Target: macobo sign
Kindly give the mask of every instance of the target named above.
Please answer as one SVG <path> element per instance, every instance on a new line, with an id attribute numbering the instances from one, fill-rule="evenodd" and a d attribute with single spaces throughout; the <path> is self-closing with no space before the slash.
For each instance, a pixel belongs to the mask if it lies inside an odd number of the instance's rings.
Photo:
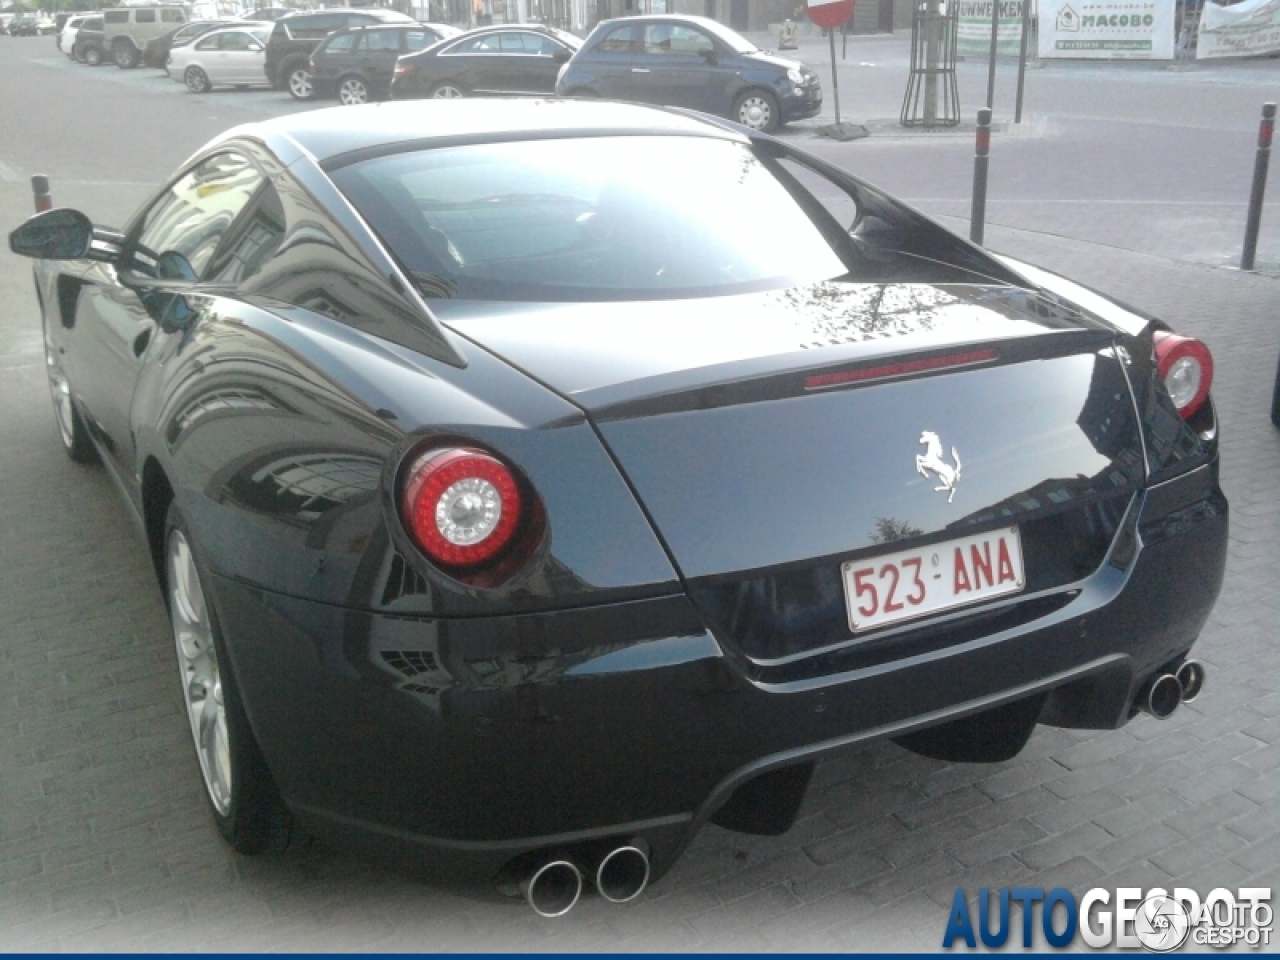
<path id="1" fill-rule="evenodd" d="M 1168 60 L 1174 57 L 1175 0 L 1049 0 L 1043 3 L 1039 26 L 1039 55 L 1043 58 L 1132 59 Z"/>

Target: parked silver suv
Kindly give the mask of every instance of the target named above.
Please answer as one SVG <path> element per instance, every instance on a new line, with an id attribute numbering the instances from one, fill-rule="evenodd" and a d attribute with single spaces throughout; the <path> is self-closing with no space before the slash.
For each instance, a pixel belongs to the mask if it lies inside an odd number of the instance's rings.
<path id="1" fill-rule="evenodd" d="M 136 67 L 142 59 L 142 51 L 148 40 L 168 32 L 192 19 L 191 8 L 184 4 L 163 4 L 165 5 L 120 7 L 103 11 L 104 31 L 104 46 L 118 67 L 125 69 Z"/>

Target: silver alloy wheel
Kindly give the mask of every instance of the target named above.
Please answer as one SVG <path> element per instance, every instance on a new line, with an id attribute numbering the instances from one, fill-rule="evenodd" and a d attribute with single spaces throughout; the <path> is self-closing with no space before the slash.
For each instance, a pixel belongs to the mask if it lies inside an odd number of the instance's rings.
<path id="1" fill-rule="evenodd" d="M 368 90 L 364 82 L 357 78 L 350 78 L 343 81 L 339 89 L 339 101 L 345 105 L 354 105 L 363 104 L 368 101 Z"/>
<path id="2" fill-rule="evenodd" d="M 190 92 L 197 93 L 202 93 L 207 91 L 210 85 L 206 74 L 199 67 L 189 67 L 185 72 L 184 77 L 185 83 Z"/>
<path id="3" fill-rule="evenodd" d="M 295 98 L 304 100 L 312 98 L 312 83 L 309 71 L 304 68 L 296 68 L 289 73 L 288 79 L 289 91 Z"/>
<path id="4" fill-rule="evenodd" d="M 464 94 L 460 88 L 449 84 L 441 84 L 432 91 L 432 98 L 449 99 L 463 98 Z"/>
<path id="5" fill-rule="evenodd" d="M 62 371 L 52 351 L 47 351 L 47 370 L 51 395 L 54 405 L 57 422 L 63 443 L 67 449 L 72 449 L 74 442 L 74 411 L 69 383 Z"/>
<path id="6" fill-rule="evenodd" d="M 771 102 L 761 95 L 749 95 L 740 103 L 738 111 L 738 122 L 754 130 L 767 130 L 772 120 L 773 108 Z"/>
<path id="7" fill-rule="evenodd" d="M 222 686 L 210 619 L 193 555 L 186 537 L 180 529 L 170 531 L 167 555 L 167 567 L 171 617 L 185 705 L 204 782 L 214 807 L 221 816 L 228 816 L 231 806 L 233 785 L 230 748 Z"/>

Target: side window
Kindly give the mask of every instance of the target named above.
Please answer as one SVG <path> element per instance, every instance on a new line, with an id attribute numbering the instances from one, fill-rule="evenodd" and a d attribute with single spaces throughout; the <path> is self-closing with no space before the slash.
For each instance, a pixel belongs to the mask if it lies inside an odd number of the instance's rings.
<path id="1" fill-rule="evenodd" d="M 181 11 L 172 9 L 165 9 L 160 11 L 161 15 L 161 21 L 165 23 L 181 23 L 185 22 L 184 18 Z"/>
<path id="2" fill-rule="evenodd" d="M 197 41 L 194 48 L 195 50 L 206 51 L 219 49 L 222 34 L 215 34 L 204 38 Z"/>
<path id="3" fill-rule="evenodd" d="M 181 256 L 188 268 L 184 273 L 202 277 L 225 234 L 264 183 L 264 178 L 253 164 L 241 155 L 228 152 L 210 156 L 177 180 L 148 210 L 130 245 L 131 266 L 140 272 L 152 273 L 159 258 L 165 254 Z"/>
<path id="4" fill-rule="evenodd" d="M 714 51 L 714 46 L 709 37 L 699 31 L 677 24 L 658 23 L 646 26 L 643 47 L 644 53 L 650 55 L 696 55 L 703 51 Z"/>
<path id="5" fill-rule="evenodd" d="M 236 51 L 241 52 L 249 50 L 251 42 L 251 38 L 248 34 L 240 32 L 229 32 L 221 35 L 221 49 L 225 51 Z"/>
<path id="6" fill-rule="evenodd" d="M 474 54 L 496 52 L 499 48 L 498 35 L 490 34 L 468 39 L 452 47 L 448 52 L 454 54 Z"/>
<path id="7" fill-rule="evenodd" d="M 365 43 L 365 50 L 370 53 L 400 52 L 400 30 L 375 30 L 366 32 Z"/>
<path id="8" fill-rule="evenodd" d="M 146 23 L 156 23 L 156 11 L 152 10 L 139 10 L 135 12 L 135 23 L 141 24 Z"/>
<path id="9" fill-rule="evenodd" d="M 106 11 L 103 16 L 103 22 L 111 24 L 127 24 L 129 19 L 129 10 Z"/>
<path id="10" fill-rule="evenodd" d="M 238 284 L 256 274 L 278 249 L 285 232 L 285 216 L 280 196 L 271 181 L 264 179 L 240 217 L 223 237 L 205 274 L 205 279 L 219 283 Z"/>
<path id="11" fill-rule="evenodd" d="M 419 51 L 436 42 L 437 38 L 432 34 L 425 30 L 419 29 L 412 29 L 404 32 L 405 38 L 405 45 L 404 49 L 409 52 Z"/>
<path id="12" fill-rule="evenodd" d="M 354 50 L 356 46 L 356 42 L 359 38 L 360 34 L 356 32 L 349 32 L 347 33 L 341 33 L 333 37 L 326 46 L 326 52 L 341 53 L 348 53 Z"/>
<path id="13" fill-rule="evenodd" d="M 624 26 L 615 29 L 605 36 L 595 48 L 598 53 L 628 53 L 632 52 L 633 30 L 632 26 Z"/>

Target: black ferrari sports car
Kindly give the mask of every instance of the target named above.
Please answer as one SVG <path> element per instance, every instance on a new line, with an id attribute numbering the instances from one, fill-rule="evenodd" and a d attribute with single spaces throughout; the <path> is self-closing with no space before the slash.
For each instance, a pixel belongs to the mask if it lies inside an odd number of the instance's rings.
<path id="1" fill-rule="evenodd" d="M 765 134 L 680 110 L 586 101 L 400 102 L 296 114 L 232 130 L 202 149 L 118 232 L 65 208 L 38 215 L 11 233 L 12 250 L 34 258 L 57 426 L 73 461 L 101 460 L 126 493 L 166 597 L 198 763 L 219 830 L 243 853 L 279 848 L 301 831 L 431 870 L 518 887 L 547 916 L 569 909 L 588 880 L 609 900 L 627 901 L 668 868 L 704 823 L 771 835 L 789 829 L 817 759 L 879 737 L 942 760 L 995 761 L 1016 755 L 1038 724 L 1115 729 L 1141 710 L 1165 717 L 1204 683 L 1204 666 L 1187 658 L 1220 589 L 1227 539 L 1209 351 L 1199 342 L 1056 275 L 985 252 L 849 174 Z"/>

